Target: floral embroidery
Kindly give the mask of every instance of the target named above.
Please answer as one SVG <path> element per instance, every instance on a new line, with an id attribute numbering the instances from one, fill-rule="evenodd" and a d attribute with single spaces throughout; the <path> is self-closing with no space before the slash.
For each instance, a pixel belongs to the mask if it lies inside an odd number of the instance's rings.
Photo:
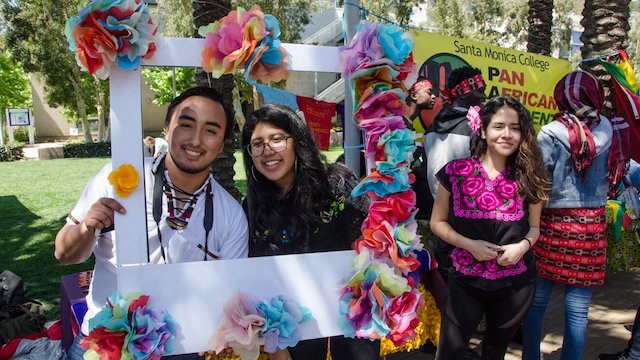
<path id="1" fill-rule="evenodd" d="M 491 280 L 494 280 L 508 276 L 514 276 L 524 273 L 527 269 L 525 262 L 522 258 L 514 265 L 503 266 L 498 264 L 496 259 L 485 261 L 479 261 L 469 252 L 463 249 L 455 247 L 450 256 L 453 264 L 456 270 L 464 275 L 480 277 Z"/>
<path id="2" fill-rule="evenodd" d="M 450 178 L 452 193 L 454 216 L 477 219 L 492 219 L 506 221 L 519 221 L 525 216 L 523 198 L 517 193 L 518 187 L 516 180 L 504 178 L 503 172 L 493 180 L 490 179 L 479 161 L 472 159 L 459 159 L 449 163 L 445 169 Z"/>

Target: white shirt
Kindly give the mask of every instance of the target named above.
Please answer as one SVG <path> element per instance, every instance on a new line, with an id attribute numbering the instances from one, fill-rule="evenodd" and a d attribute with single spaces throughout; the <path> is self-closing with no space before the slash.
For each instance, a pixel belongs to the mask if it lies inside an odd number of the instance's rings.
<path id="1" fill-rule="evenodd" d="M 214 217 L 212 229 L 207 240 L 209 250 L 224 259 L 244 258 L 248 256 L 248 230 L 247 221 L 243 210 L 239 203 L 211 177 L 213 196 Z M 167 263 L 202 261 L 205 253 L 196 246 L 204 242 L 205 230 L 203 225 L 205 198 L 204 192 L 198 198 L 187 226 L 182 230 L 172 230 L 164 220 L 168 216 L 166 196 L 163 195 L 163 211 L 159 224 Z M 86 299 L 88 308 L 81 329 L 85 335 L 89 333 L 88 320 L 94 316 L 106 302 L 107 298 L 117 289 L 115 248 L 113 231 L 102 235 L 97 239 L 93 252 L 95 256 L 95 264 L 93 276 Z M 91 179 L 67 220 L 71 225 L 82 221 L 92 204 L 102 197 L 114 197 L 114 189 L 108 182 L 107 178 L 112 169 L 112 164 L 107 164 Z M 146 158 L 144 166 L 145 172 L 147 221 L 149 247 L 151 263 L 160 264 L 164 263 L 157 234 L 158 228 L 153 218 L 152 205 L 154 177 L 151 171 L 154 159 Z"/>

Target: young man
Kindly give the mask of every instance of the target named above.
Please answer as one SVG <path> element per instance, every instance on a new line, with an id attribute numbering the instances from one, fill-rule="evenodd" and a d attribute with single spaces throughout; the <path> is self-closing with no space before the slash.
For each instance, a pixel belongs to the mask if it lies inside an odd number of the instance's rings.
<path id="1" fill-rule="evenodd" d="M 198 87 L 187 90 L 172 101 L 168 108 L 166 119 L 168 153 L 157 158 L 146 158 L 144 166 L 145 183 L 149 184 L 144 190 L 146 195 L 149 262 L 159 264 L 220 259 L 242 258 L 248 256 L 248 230 L 246 218 L 240 204 L 214 180 L 210 172 L 211 164 L 223 149 L 225 138 L 231 135 L 233 120 L 233 113 L 223 105 L 221 96 L 212 88 Z M 80 332 L 69 351 L 68 359 L 81 359 L 85 350 L 79 346 L 79 341 L 89 333 L 88 322 L 105 303 L 108 296 L 116 290 L 115 241 L 113 232 L 109 231 L 114 219 L 114 211 L 124 215 L 126 209 L 114 199 L 114 189 L 106 180 L 113 167 L 109 163 L 92 178 L 55 240 L 55 256 L 62 264 L 76 264 L 86 261 L 93 252 L 95 256 L 94 273 L 86 299 L 88 307 Z"/>
<path id="2" fill-rule="evenodd" d="M 433 109 L 436 97 L 433 91 L 433 85 L 428 79 L 424 78 L 417 80 L 409 90 L 409 95 L 406 100 L 407 106 L 405 113 L 405 117 L 411 121 L 419 117 L 422 110 L 426 110 Z M 428 125 L 423 122 L 424 127 Z"/>

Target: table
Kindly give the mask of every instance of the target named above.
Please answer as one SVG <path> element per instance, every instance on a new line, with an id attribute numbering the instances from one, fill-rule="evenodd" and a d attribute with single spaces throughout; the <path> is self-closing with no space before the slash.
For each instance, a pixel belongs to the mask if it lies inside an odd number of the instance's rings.
<path id="1" fill-rule="evenodd" d="M 60 318 L 61 318 L 62 334 L 61 342 L 64 350 L 68 350 L 78 332 L 84 316 L 87 310 L 87 307 L 85 299 L 92 274 L 92 270 L 78 273 L 62 276 L 61 281 Z"/>

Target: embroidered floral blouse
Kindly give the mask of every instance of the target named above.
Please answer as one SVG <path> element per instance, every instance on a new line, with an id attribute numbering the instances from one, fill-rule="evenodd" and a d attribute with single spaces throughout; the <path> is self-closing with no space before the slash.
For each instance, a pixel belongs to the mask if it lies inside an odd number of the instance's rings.
<path id="1" fill-rule="evenodd" d="M 516 180 L 508 177 L 508 168 L 494 179 L 490 178 L 479 161 L 472 158 L 453 160 L 440 170 L 436 175 L 442 186 L 451 192 L 450 200 L 449 223 L 460 234 L 471 239 L 484 240 L 495 244 L 504 245 L 520 242 L 529 231 L 528 214 L 528 206 L 517 192 L 518 185 Z M 448 250 L 452 265 L 449 270 L 450 279 L 489 291 L 513 285 L 527 283 L 535 280 L 536 274 L 535 257 L 529 250 L 517 264 L 510 266 L 500 266 L 496 260 L 478 261 L 466 250 L 449 245 Z"/>

